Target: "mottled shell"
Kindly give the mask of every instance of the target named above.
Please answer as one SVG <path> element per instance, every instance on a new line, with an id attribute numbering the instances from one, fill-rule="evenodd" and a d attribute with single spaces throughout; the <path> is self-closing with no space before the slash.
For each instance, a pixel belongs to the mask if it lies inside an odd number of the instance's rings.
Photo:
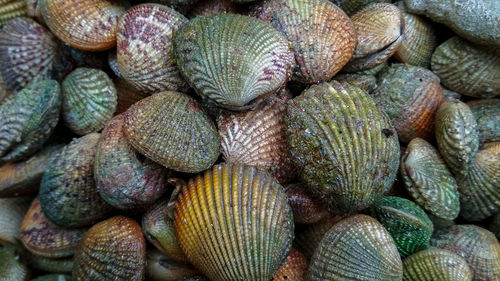
<path id="1" fill-rule="evenodd" d="M 168 91 L 187 90 L 187 83 L 181 77 L 173 57 L 173 47 L 172 39 L 173 33 L 188 20 L 181 14 L 169 7 L 156 4 L 141 4 L 129 9 L 120 20 L 118 25 L 117 46 L 117 57 L 118 67 L 121 75 L 136 89 L 146 93 L 154 93 L 162 91 Z"/>
<path id="2" fill-rule="evenodd" d="M 342 220 L 336 224 L 329 230 L 321 241 L 312 258 L 308 273 L 307 280 L 313 281 L 318 280 L 344 281 L 345 280 L 367 280 L 378 281 L 401 280 L 403 275 L 403 266 L 396 247 L 389 233 L 385 230 L 383 226 L 374 219 L 365 215 L 355 215 Z"/>
<path id="3" fill-rule="evenodd" d="M 203 0 L 194 7 L 189 13 L 190 19 L 199 16 L 206 16 L 218 14 L 222 13 L 226 13 L 237 14 L 241 12 L 237 4 L 233 3 L 235 1 L 227 0 Z"/>
<path id="4" fill-rule="evenodd" d="M 21 17 L 13 19 L 6 23 L 0 31 L 0 62 L 2 66 L 0 72 L 4 84 L 9 91 L 19 91 L 35 80 L 44 79 L 48 79 L 54 66 L 57 50 L 56 38 L 45 28 L 33 20 L 28 18 Z"/>
<path id="5" fill-rule="evenodd" d="M 297 227 L 296 236 L 293 243 L 294 248 L 296 248 L 302 253 L 303 253 L 309 261 L 312 257 L 323 237 L 333 225 L 340 221 L 343 218 L 339 216 L 332 216 L 318 222 L 314 224 L 306 225 Z"/>
<path id="6" fill-rule="evenodd" d="M 202 171 L 210 167 L 217 160 L 219 153 L 219 136 L 214 124 L 206 114 L 193 99 L 184 94 L 176 92 L 160 92 L 135 103 L 126 113 L 125 127 L 125 134 L 132 146 L 147 157 L 166 167 L 177 171 L 194 173 Z"/>
<path id="7" fill-rule="evenodd" d="M 327 81 L 333 77 L 352 57 L 356 43 L 356 38 L 353 25 L 346 14 L 339 8 L 328 0 L 273 0 L 264 1 L 250 13 L 258 18 L 269 23 L 286 36 L 293 46 L 296 62 L 293 79 L 298 82 L 310 84 Z"/>
<path id="8" fill-rule="evenodd" d="M 115 114 L 116 115 L 120 114 L 126 111 L 135 103 L 149 95 L 137 90 L 125 80 L 119 78 L 114 80 L 114 82 L 117 94 L 117 105 L 116 109 Z"/>
<path id="9" fill-rule="evenodd" d="M 277 271 L 272 280 L 275 281 L 305 281 L 308 268 L 308 261 L 306 257 L 298 251 L 296 249 L 292 248 L 288 256 L 284 265 Z"/>
<path id="10" fill-rule="evenodd" d="M 285 187 L 287 197 L 292 210 L 295 223 L 306 224 L 310 224 L 315 223 L 329 216 L 329 214 L 327 210 L 319 200 L 313 196 L 309 195 L 308 188 L 305 184 L 298 183 L 296 184 L 290 184 Z"/>
<path id="11" fill-rule="evenodd" d="M 445 161 L 452 172 L 456 175 L 465 175 L 478 150 L 479 142 L 478 128 L 476 120 L 469 107 L 463 102 L 456 100 L 447 100 L 440 105 L 436 114 L 436 123 L 435 134 L 439 150 Z"/>
<path id="12" fill-rule="evenodd" d="M 453 220 L 458 216 L 460 209 L 460 205 L 458 189 L 455 179 L 448 169 L 444 161 L 437 150 L 429 143 L 422 139 L 416 138 L 409 143 L 405 153 L 402 157 L 400 169 L 404 184 L 409 193 L 415 202 L 428 212 L 437 217 L 448 220 Z"/>
<path id="13" fill-rule="evenodd" d="M 433 281 L 437 280 L 442 281 L 472 281 L 473 274 L 470 268 L 467 264 L 465 260 L 455 253 L 442 249 L 432 248 L 420 251 L 410 256 L 403 260 L 403 266 L 404 270 L 403 275 L 403 281 Z"/>
<path id="14" fill-rule="evenodd" d="M 39 0 L 41 12 L 46 24 L 57 37 L 74 48 L 91 51 L 100 51 L 110 49 L 116 45 L 116 38 L 117 24 L 120 17 L 125 13 L 127 2 L 122 0 Z"/>
<path id="15" fill-rule="evenodd" d="M 377 88 L 377 79 L 375 75 L 369 74 L 353 73 L 355 74 L 345 74 L 335 75 L 334 80 L 341 83 L 343 82 L 348 83 L 363 90 L 368 93 L 370 93 Z"/>
<path id="16" fill-rule="evenodd" d="M 43 212 L 52 223 L 63 227 L 79 227 L 92 224 L 102 219 L 111 208 L 100 196 L 95 184 L 94 177 L 94 162 L 96 147 L 100 136 L 97 132 L 74 140 L 64 148 L 62 152 L 51 163 L 44 173 L 40 187 L 40 191 L 39 196 Z"/>
<path id="17" fill-rule="evenodd" d="M 4 0 L 0 1 L 0 25 L 1 27 L 4 23 L 13 18 L 24 16 L 27 14 L 26 4 L 26 0 Z"/>
<path id="18" fill-rule="evenodd" d="M 174 37 L 174 53 L 179 69 L 189 83 L 202 98 L 210 100 L 225 108 L 235 110 L 242 110 L 254 107 L 270 95 L 282 88 L 290 76 L 294 60 L 288 42 L 279 32 L 269 25 L 251 17 L 231 14 L 220 14 L 211 16 L 198 17 L 181 27 Z"/>
<path id="19" fill-rule="evenodd" d="M 20 260 L 21 256 L 21 249 L 14 246 L 0 246 L 0 280 L 5 281 L 26 281 L 30 279 L 30 269 Z"/>
<path id="20" fill-rule="evenodd" d="M 0 245 L 13 244 L 17 244 L 20 239 L 20 226 L 25 214 L 28 209 L 30 200 L 29 198 L 0 198 Z"/>
<path id="21" fill-rule="evenodd" d="M 237 163 L 255 166 L 268 172 L 272 175 L 282 184 L 289 182 L 295 178 L 296 174 L 290 153 L 287 146 L 286 139 L 285 124 L 284 120 L 287 106 L 287 101 L 291 99 L 291 94 L 284 89 L 279 96 L 251 111 L 231 113 L 226 111 L 217 117 L 217 125 L 220 136 L 222 153 L 226 163 Z"/>
<path id="22" fill-rule="evenodd" d="M 285 192 L 278 182 L 268 174 L 250 166 L 219 164 L 190 180 L 187 186 L 182 189 L 177 201 L 174 219 L 174 224 L 178 240 L 189 261 L 212 281 L 231 280 L 270 280 L 279 268 L 284 264 L 292 244 L 294 227 L 292 213 L 287 201 Z"/>
<path id="23" fill-rule="evenodd" d="M 69 258 L 49 258 L 33 254 L 28 252 L 27 257 L 28 263 L 31 268 L 37 269 L 45 272 L 58 273 L 67 273 L 71 274 L 73 266 L 73 257 Z"/>
<path id="24" fill-rule="evenodd" d="M 331 82 L 312 86 L 289 103 L 287 123 L 287 137 L 290 149 L 300 176 L 318 198 L 337 214 L 354 212 L 367 208 L 386 191 L 387 191 L 394 181 L 399 163 L 399 157 L 400 151 L 396 133 L 385 114 L 376 105 L 373 99 L 361 89 L 350 85 Z"/>
<path id="25" fill-rule="evenodd" d="M 154 250 L 148 250 L 147 254 L 146 275 L 151 281 L 175 281 L 184 280 L 185 278 L 194 277 L 200 274 L 192 265 L 184 263 L 179 262 L 171 259 L 165 256 L 158 251 L 153 249 Z"/>
<path id="26" fill-rule="evenodd" d="M 139 224 L 132 219 L 120 216 L 116 216 L 95 225 L 88 231 L 82 239 L 75 255 L 75 259 L 72 277 L 75 281 L 84 280 L 89 280 L 102 281 L 109 280 L 124 281 L 143 280 L 145 274 L 146 256 L 146 245 Z"/>
<path id="27" fill-rule="evenodd" d="M 433 137 L 436 112 L 439 106 L 443 101 L 443 90 L 439 82 L 439 78 L 431 71 L 421 67 L 403 64 L 393 64 L 388 70 L 380 75 L 378 83 L 379 85 L 372 95 L 379 108 L 386 112 L 398 133 L 399 140 L 406 143 L 417 137 L 429 140 Z"/>
<path id="28" fill-rule="evenodd" d="M 500 244 L 493 234 L 485 229 L 474 225 L 456 225 L 449 228 L 435 232 L 431 241 L 431 246 L 448 250 L 464 258 L 473 272 L 474 280 L 481 281 L 496 281 L 500 280 Z"/>
<path id="29" fill-rule="evenodd" d="M 500 141 L 500 99 L 484 99 L 482 100 L 476 100 L 468 102 L 467 104 L 471 110 L 475 118 L 478 125 L 479 135 L 480 144 L 491 142 L 496 142 Z"/>
<path id="30" fill-rule="evenodd" d="M 43 275 L 31 280 L 32 281 L 72 281 L 71 276 L 67 275 L 57 274 L 51 274 L 47 275 Z"/>

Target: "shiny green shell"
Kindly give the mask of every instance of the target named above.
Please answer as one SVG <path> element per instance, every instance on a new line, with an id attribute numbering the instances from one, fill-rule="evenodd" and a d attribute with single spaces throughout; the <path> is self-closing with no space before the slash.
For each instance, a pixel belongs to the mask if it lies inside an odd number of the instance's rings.
<path id="1" fill-rule="evenodd" d="M 472 281 L 473 276 L 472 271 L 465 260 L 455 253 L 442 249 L 432 248 L 420 251 L 404 259 L 403 262 L 404 271 L 403 276 L 403 281 Z"/>

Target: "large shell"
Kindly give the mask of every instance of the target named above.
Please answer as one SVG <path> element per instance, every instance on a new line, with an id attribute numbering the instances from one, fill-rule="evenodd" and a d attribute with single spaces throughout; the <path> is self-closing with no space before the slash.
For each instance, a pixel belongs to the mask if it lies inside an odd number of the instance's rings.
<path id="1" fill-rule="evenodd" d="M 311 189 L 330 209 L 339 214 L 358 211 L 368 207 L 386 191 L 394 181 L 399 163 L 399 155 L 400 151 L 396 133 L 385 114 L 376 105 L 373 99 L 361 89 L 350 85 L 331 82 L 312 86 L 288 104 L 287 130 L 289 146 L 300 174 L 303 179 Z"/>
<path id="2" fill-rule="evenodd" d="M 174 281 L 185 280 L 185 278 L 194 277 L 200 274 L 192 265 L 184 263 L 179 262 L 171 259 L 165 256 L 157 250 L 148 250 L 147 253 L 146 276 L 152 281 Z"/>
<path id="3" fill-rule="evenodd" d="M 356 38 L 353 25 L 346 14 L 339 8 L 328 0 L 272 0 L 263 2 L 251 13 L 256 17 L 271 24 L 288 38 L 293 46 L 297 64 L 294 70 L 294 80 L 310 84 L 327 81 L 333 77 L 352 57 L 356 43 Z"/>
<path id="4" fill-rule="evenodd" d="M 277 271 L 272 280 L 275 281 L 305 281 L 308 268 L 308 261 L 306 257 L 298 251 L 296 249 L 292 248 L 288 256 L 284 265 Z"/>
<path id="5" fill-rule="evenodd" d="M 72 276 L 75 281 L 84 280 L 107 281 L 105 280 L 126 281 L 138 281 L 143 280 L 145 274 L 146 256 L 146 245 L 139 224 L 132 219 L 120 216 L 116 216 L 95 225 L 88 231 L 82 239 L 75 255 L 75 261 Z"/>
<path id="6" fill-rule="evenodd" d="M 210 167 L 217 160 L 219 153 L 219 135 L 213 123 L 206 114 L 193 99 L 184 94 L 176 92 L 161 92 L 146 98 L 136 103 L 126 112 L 125 133 L 131 145 L 140 152 L 156 162 L 166 167 L 177 171 L 194 173 L 202 171 Z"/>
<path id="7" fill-rule="evenodd" d="M 202 98 L 210 100 L 227 109 L 240 110 L 247 109 L 255 106 L 267 97 L 283 87 L 290 75 L 293 63 L 293 56 L 287 41 L 279 32 L 269 25 L 251 17 L 231 14 L 220 14 L 211 16 L 197 17 L 186 24 L 175 33 L 174 40 L 174 53 L 179 69 L 190 84 Z"/>
<path id="8" fill-rule="evenodd" d="M 313 196 L 309 194 L 307 185 L 299 183 L 294 184 L 290 184 L 285 187 L 286 192 L 290 206 L 291 206 L 295 223 L 306 224 L 310 224 L 315 223 L 329 216 L 329 214 L 327 210 L 319 200 Z"/>
<path id="9" fill-rule="evenodd" d="M 0 2 L 0 25 L 1 27 L 4 23 L 13 18 L 24 16 L 27 14 L 26 0 L 3 0 L 1 1 Z"/>
<path id="10" fill-rule="evenodd" d="M 5 281 L 28 281 L 30 276 L 30 270 L 23 261 L 20 261 L 21 254 L 21 250 L 15 246 L 0 246 L 0 280 Z"/>
<path id="11" fill-rule="evenodd" d="M 477 100 L 471 101 L 467 103 L 473 113 L 478 125 L 479 135 L 480 144 L 491 142 L 496 142 L 500 141 L 500 99 L 485 99 L 481 100 Z"/>
<path id="12" fill-rule="evenodd" d="M 294 247 L 298 249 L 302 253 L 310 260 L 322 239 L 331 227 L 343 218 L 339 216 L 332 216 L 324 219 L 314 224 L 306 225 L 301 227 L 297 227 L 296 236 L 293 243 Z"/>
<path id="13" fill-rule="evenodd" d="M 357 215 L 346 218 L 334 225 L 326 234 L 312 257 L 307 279 L 311 281 L 322 280 L 340 281 L 355 280 L 365 280 L 380 281 L 401 280 L 403 275 L 403 266 L 396 247 L 389 233 L 385 230 L 383 226 L 374 219 L 365 215 Z"/>
<path id="14" fill-rule="evenodd" d="M 291 209 L 287 202 L 286 195 L 282 187 L 268 174 L 250 166 L 221 164 L 215 166 L 211 169 L 189 181 L 188 185 L 182 189 L 177 201 L 174 219 L 174 224 L 178 240 L 183 250 L 191 263 L 213 281 L 229 280 L 270 280 L 279 268 L 284 264 L 291 247 L 294 227 Z"/>
<path id="15" fill-rule="evenodd" d="M 401 161 L 401 174 L 406 188 L 412 197 L 422 208 L 436 217 L 448 220 L 453 220 L 458 216 L 460 209 L 460 205 L 458 189 L 455 179 L 448 169 L 444 161 L 434 147 L 423 139 L 416 138 L 409 143 Z"/>
<path id="16" fill-rule="evenodd" d="M 186 90 L 187 85 L 180 75 L 173 57 L 172 35 L 187 20 L 183 15 L 168 7 L 156 4 L 141 4 L 129 9 L 120 20 L 118 25 L 117 46 L 117 60 L 120 73 L 132 86 L 141 91 L 148 93 L 153 93 L 163 91 L 167 91 Z"/>
<path id="17" fill-rule="evenodd" d="M 11 244 L 17 244 L 20 239 L 20 227 L 25 214 L 28 209 L 30 200 L 29 198 L 0 198 L 0 245 Z"/>
<path id="18" fill-rule="evenodd" d="M 42 208 L 44 213 L 51 222 L 63 227 L 78 227 L 92 224 L 101 219 L 112 208 L 102 200 L 95 185 L 94 176 L 94 159 L 96 148 L 100 135 L 96 133 L 93 133 L 72 141 L 71 143 L 64 147 L 63 151 L 50 164 L 43 176 L 39 195 Z"/>

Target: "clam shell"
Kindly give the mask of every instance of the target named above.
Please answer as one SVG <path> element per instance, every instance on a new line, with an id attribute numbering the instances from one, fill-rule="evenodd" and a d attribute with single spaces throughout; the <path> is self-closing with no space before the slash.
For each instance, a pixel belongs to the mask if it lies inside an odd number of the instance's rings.
<path id="1" fill-rule="evenodd" d="M 287 137 L 290 149 L 300 176 L 318 198 L 326 204 L 329 209 L 338 214 L 354 212 L 364 209 L 370 205 L 387 191 L 394 181 L 399 163 L 399 145 L 396 133 L 384 112 L 378 109 L 372 98 L 362 90 L 348 84 L 342 84 L 331 82 L 312 86 L 289 103 L 288 110 L 288 116 L 285 120 L 287 124 Z"/>
<path id="2" fill-rule="evenodd" d="M 462 95 L 453 91 L 443 88 L 443 94 L 445 99 L 455 99 L 460 100 L 462 99 Z"/>
<path id="3" fill-rule="evenodd" d="M 292 248 L 288 256 L 284 265 L 277 271 L 272 280 L 275 281 L 287 281 L 291 280 L 296 281 L 305 281 L 308 268 L 308 262 L 305 256 L 298 251 L 296 249 Z"/>
<path id="4" fill-rule="evenodd" d="M 334 3 L 338 6 L 347 14 L 351 16 L 353 14 L 369 4 L 383 2 L 389 3 L 392 1 L 388 0 L 329 0 Z"/>
<path id="5" fill-rule="evenodd" d="M 179 29 L 174 35 L 174 53 L 179 69 L 189 83 L 202 98 L 210 100 L 225 108 L 235 110 L 242 110 L 254 107 L 270 95 L 282 88 L 290 76 L 293 63 L 293 56 L 286 38 L 271 26 L 251 17 L 231 14 L 220 14 L 211 16 L 197 17 Z"/>
<path id="6" fill-rule="evenodd" d="M 13 244 L 17 244 L 20 237 L 20 229 L 21 223 L 27 210 L 28 210 L 30 198 L 1 198 L 0 201 L 0 245 Z"/>
<path id="7" fill-rule="evenodd" d="M 4 0 L 0 1 L 0 27 L 4 24 L 9 20 L 13 18 L 19 17 L 27 15 L 26 2 L 25 0 Z"/>
<path id="8" fill-rule="evenodd" d="M 26 6 L 26 10 L 27 16 L 35 19 L 40 23 L 44 23 L 43 17 L 42 17 L 39 4 L 39 0 L 25 0 Z"/>
<path id="9" fill-rule="evenodd" d="M 43 275 L 31 280 L 32 281 L 72 281 L 71 276 L 67 275 L 57 274 L 50 274 L 46 275 Z"/>
<path id="10" fill-rule="evenodd" d="M 377 88 L 377 79 L 375 75 L 369 74 L 353 73 L 355 74 L 345 74 L 335 75 L 334 80 L 340 83 L 344 82 L 350 84 L 363 90 L 368 93 L 370 93 Z"/>
<path id="11" fill-rule="evenodd" d="M 404 270 L 403 275 L 403 281 L 432 281 L 436 280 L 445 281 L 472 281 L 473 274 L 470 268 L 467 264 L 465 260 L 458 255 L 447 250 L 431 248 L 417 252 L 403 260 L 403 266 Z"/>
<path id="12" fill-rule="evenodd" d="M 236 14 L 240 13 L 240 9 L 237 4 L 230 0 L 203 0 L 194 7 L 189 13 L 189 18 L 194 18 L 198 16 L 206 16 L 218 14 L 223 13 L 227 13 Z"/>
<path id="13" fill-rule="evenodd" d="M 168 91 L 187 90 L 187 83 L 181 77 L 173 57 L 172 37 L 174 32 L 183 24 L 188 21 L 183 15 L 168 7 L 156 4 L 140 4 L 128 10 L 118 23 L 117 46 L 117 57 L 118 67 L 121 75 L 136 89 L 146 93 L 154 93 L 162 91 Z"/>
<path id="14" fill-rule="evenodd" d="M 307 279 L 311 281 L 318 280 L 374 280 L 386 281 L 391 280 L 401 280 L 403 275 L 403 266 L 396 247 L 389 233 L 385 230 L 383 226 L 374 219 L 365 215 L 355 215 L 342 220 L 333 226 L 325 235 L 312 257 Z"/>
<path id="15" fill-rule="evenodd" d="M 307 186 L 304 184 L 298 183 L 296 184 L 290 184 L 285 187 L 285 189 L 288 199 L 290 205 L 292 210 L 295 223 L 306 224 L 310 224 L 315 223 L 329 216 L 328 212 L 321 202 L 315 197 L 310 195 L 307 191 Z"/>
<path id="16" fill-rule="evenodd" d="M 482 100 L 476 100 L 468 102 L 467 104 L 471 110 L 478 124 L 479 136 L 480 143 L 482 144 L 490 142 L 496 142 L 500 141 L 500 99 L 484 99 Z"/>
<path id="17" fill-rule="evenodd" d="M 129 84 L 126 80 L 118 78 L 114 80 L 114 82 L 117 94 L 117 105 L 115 113 L 117 115 L 122 113 L 126 111 L 135 103 L 144 98 L 148 96 L 148 95 L 142 92 L 137 90 Z"/>
<path id="18" fill-rule="evenodd" d="M 214 124 L 193 99 L 184 94 L 176 92 L 161 92 L 146 98 L 133 105 L 125 114 L 125 134 L 132 146 L 147 157 L 166 167 L 177 171 L 194 173 L 202 171 L 210 167 L 217 160 L 219 153 L 219 136 Z"/>
<path id="19" fill-rule="evenodd" d="M 306 256 L 306 258 L 310 260 L 322 239 L 331 227 L 343 218 L 339 216 L 332 216 L 324 219 L 316 223 L 300 227 L 298 227 L 295 238 L 293 244 L 294 247 Z"/>
<path id="20" fill-rule="evenodd" d="M 286 199 L 286 195 L 279 183 L 268 174 L 250 166 L 219 164 L 190 180 L 187 186 L 182 189 L 177 201 L 174 219 L 176 235 L 181 246 L 189 261 L 212 281 L 229 280 L 270 280 L 279 268 L 284 264 L 291 247 L 294 227 L 292 213 Z"/>
<path id="21" fill-rule="evenodd" d="M 82 239 L 75 255 L 75 260 L 72 277 L 75 281 L 82 280 L 93 280 L 98 281 L 111 280 L 122 281 L 143 280 L 145 274 L 146 258 L 146 245 L 139 224 L 132 219 L 120 216 L 116 216 L 92 226 Z"/>
<path id="22" fill-rule="evenodd" d="M 169 258 L 165 256 L 157 250 L 148 250 L 147 254 L 146 275 L 151 281 L 172 281 L 185 280 L 185 278 L 194 277 L 199 275 L 199 271 L 195 269 L 192 265 L 178 262 Z"/>
<path id="23" fill-rule="evenodd" d="M 30 266 L 32 268 L 46 272 L 55 273 L 67 273 L 71 274 L 73 266 L 73 257 L 69 258 L 49 258 L 37 255 L 32 254 L 28 254 L 27 259 Z"/>
<path id="24" fill-rule="evenodd" d="M 250 13 L 256 17 L 272 25 L 288 38 L 293 46 L 296 62 L 293 80 L 310 84 L 327 81 L 333 77 L 349 60 L 353 55 L 356 42 L 354 27 L 346 14 L 334 4 L 326 0 L 273 0 L 264 1 Z"/>
<path id="25" fill-rule="evenodd" d="M 15 246 L 0 246 L 0 280 L 5 281 L 26 281 L 30 279 L 30 269 L 20 260 L 21 250 Z"/>

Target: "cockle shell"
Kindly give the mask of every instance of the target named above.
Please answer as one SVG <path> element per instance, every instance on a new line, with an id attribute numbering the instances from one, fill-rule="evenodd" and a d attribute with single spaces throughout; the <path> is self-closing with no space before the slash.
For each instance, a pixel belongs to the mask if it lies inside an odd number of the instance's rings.
<path id="1" fill-rule="evenodd" d="M 46 272 L 57 273 L 67 273 L 71 274 L 73 267 L 73 257 L 67 258 L 50 258 L 37 255 L 28 252 L 27 257 L 28 263 L 30 266 L 32 268 Z"/>
<path id="2" fill-rule="evenodd" d="M 126 111 L 135 103 L 149 95 L 137 90 L 125 80 L 119 78 L 114 80 L 114 82 L 117 94 L 117 104 L 115 114 L 116 115 L 120 114 Z"/>
<path id="3" fill-rule="evenodd" d="M 19 198 L 0 198 L 0 245 L 13 244 L 17 244 L 20 239 L 20 226 L 25 214 L 29 207 L 30 198 L 17 197 Z"/>
<path id="4" fill-rule="evenodd" d="M 24 16 L 27 14 L 26 0 L 3 0 L 1 1 L 0 2 L 0 25 L 1 27 L 4 23 L 13 18 Z"/>
<path id="5" fill-rule="evenodd" d="M 171 259 L 165 256 L 158 251 L 153 249 L 154 250 L 148 250 L 147 254 L 146 275 L 151 281 L 172 281 L 185 280 L 184 278 L 194 277 L 200 274 L 192 265 L 184 263 L 179 262 Z"/>
<path id="6" fill-rule="evenodd" d="M 31 280 L 32 281 L 72 281 L 71 276 L 67 275 L 57 274 L 51 274 L 47 275 L 43 275 Z"/>
<path id="7" fill-rule="evenodd" d="M 0 280 L 5 281 L 28 281 L 30 278 L 30 270 L 23 261 L 20 260 L 21 253 L 21 249 L 15 246 L 0 246 Z"/>
<path id="8" fill-rule="evenodd" d="M 408 257 L 403 260 L 403 266 L 404 270 L 403 275 L 403 281 L 433 281 L 437 280 L 444 281 L 472 281 L 473 274 L 470 268 L 464 259 L 455 253 L 442 249 L 431 248 L 431 249 L 422 250 Z"/>
<path id="9" fill-rule="evenodd" d="M 375 75 L 367 74 L 356 73 L 352 74 L 341 74 L 334 76 L 334 80 L 340 83 L 344 82 L 350 84 L 363 90 L 368 93 L 372 93 L 377 87 L 377 79 Z"/>
<path id="10" fill-rule="evenodd" d="M 41 1 L 37 0 L 25 0 L 26 6 L 26 10 L 27 16 L 35 19 L 40 23 L 44 23 L 43 17 L 41 13 L 39 3 Z"/>
<path id="11" fill-rule="evenodd" d="M 218 14 L 222 13 L 226 13 L 237 14 L 241 12 L 237 4 L 230 0 L 201 0 L 189 13 L 189 17 L 194 18 L 198 16 L 206 16 Z"/>
<path id="12" fill-rule="evenodd" d="M 294 248 L 296 248 L 302 253 L 310 260 L 322 239 L 331 227 L 343 218 L 339 216 L 330 216 L 316 223 L 297 227 L 296 236 L 293 243 Z"/>
<path id="13" fill-rule="evenodd" d="M 475 118 L 478 125 L 479 135 L 480 144 L 491 142 L 496 142 L 500 141 L 500 99 L 484 99 L 480 100 L 474 100 L 467 103 L 473 114 Z"/>
<path id="14" fill-rule="evenodd" d="M 315 223 L 329 216 L 329 214 L 327 210 L 319 200 L 313 196 L 309 194 L 307 185 L 299 183 L 295 184 L 288 184 L 285 188 L 289 203 L 292 209 L 294 220 L 295 223 L 306 224 L 310 224 Z"/>
<path id="15" fill-rule="evenodd" d="M 352 15 L 364 7 L 370 4 L 377 2 L 384 2 L 389 3 L 392 1 L 388 0 L 329 0 L 339 6 L 345 13 L 351 16 Z"/>
<path id="16" fill-rule="evenodd" d="M 296 249 L 292 248 L 288 256 L 284 265 L 277 271 L 272 280 L 275 281 L 305 281 L 308 268 L 308 261 L 306 257 L 298 251 Z"/>
<path id="17" fill-rule="evenodd" d="M 449 90 L 445 88 L 443 88 L 443 94 L 445 99 L 453 99 L 462 100 L 462 95 L 456 92 Z"/>

